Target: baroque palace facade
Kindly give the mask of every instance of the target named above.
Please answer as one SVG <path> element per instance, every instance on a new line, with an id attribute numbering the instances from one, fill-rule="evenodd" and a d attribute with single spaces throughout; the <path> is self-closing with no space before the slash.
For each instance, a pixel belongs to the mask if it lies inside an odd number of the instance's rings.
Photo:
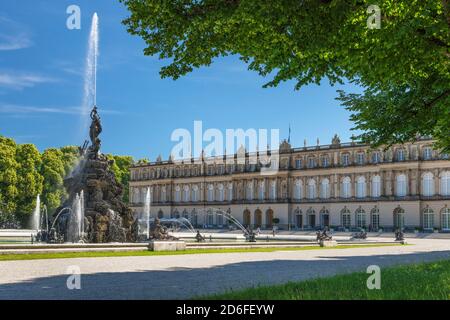
<path id="1" fill-rule="evenodd" d="M 441 154 L 432 148 L 432 140 L 423 138 L 414 143 L 374 149 L 359 143 L 342 143 L 336 135 L 331 144 L 299 148 L 292 148 L 286 140 L 280 144 L 277 173 L 270 175 L 261 175 L 261 165 L 249 163 L 250 156 L 259 157 L 258 153 L 248 154 L 241 148 L 239 152 L 245 154 L 246 163 L 238 163 L 236 154 L 225 161 L 223 157 L 192 159 L 187 163 L 179 163 L 169 160 L 163 162 L 159 156 L 156 162 L 138 165 L 131 167 L 130 192 L 130 205 L 136 216 L 142 215 L 147 189 L 151 195 L 151 216 L 163 218 L 188 218 L 194 226 L 222 228 L 227 226 L 227 220 L 220 212 L 226 211 L 246 226 L 265 228 L 271 228 L 275 223 L 279 228 L 294 230 L 310 230 L 327 226 L 336 230 L 352 230 L 359 228 L 373 231 L 403 228 L 408 231 L 412 229 L 450 231 L 450 163 L 448 154 Z"/>

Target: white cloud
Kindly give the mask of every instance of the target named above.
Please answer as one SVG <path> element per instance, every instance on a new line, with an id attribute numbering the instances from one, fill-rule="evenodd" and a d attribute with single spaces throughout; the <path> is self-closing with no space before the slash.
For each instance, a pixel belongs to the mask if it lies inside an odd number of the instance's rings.
<path id="1" fill-rule="evenodd" d="M 55 114 L 78 115 L 89 115 L 90 109 L 88 112 L 84 111 L 82 107 L 51 107 L 31 106 L 27 106 L 11 104 L 0 104 L 0 113 L 16 115 L 47 114 Z M 102 114 L 121 114 L 120 111 L 104 109 L 100 109 L 99 112 Z"/>
<path id="2" fill-rule="evenodd" d="M 33 45 L 29 34 L 22 25 L 5 17 L 0 17 L 0 30 L 2 30 L 0 33 L 0 51 L 4 51 L 17 50 L 27 48 Z"/>
<path id="3" fill-rule="evenodd" d="M 26 73 L 12 73 L 0 72 L 0 87 L 4 87 L 16 89 L 20 90 L 24 88 L 33 87 L 38 84 L 53 82 L 57 82 L 57 80 L 53 78 L 48 77 L 36 74 Z"/>

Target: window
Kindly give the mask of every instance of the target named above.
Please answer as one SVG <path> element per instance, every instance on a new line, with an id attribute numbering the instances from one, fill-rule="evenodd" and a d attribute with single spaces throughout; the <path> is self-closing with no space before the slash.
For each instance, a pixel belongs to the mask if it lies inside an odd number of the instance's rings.
<path id="1" fill-rule="evenodd" d="M 270 199 L 275 200 L 277 197 L 277 190 L 276 181 L 272 181 L 270 187 Z"/>
<path id="2" fill-rule="evenodd" d="M 218 201 L 224 201 L 224 188 L 223 184 L 219 184 L 217 188 L 218 190 Z"/>
<path id="3" fill-rule="evenodd" d="M 341 211 L 341 225 L 346 228 L 349 228 L 351 225 L 351 216 L 350 211 L 346 208 Z"/>
<path id="4" fill-rule="evenodd" d="M 357 164 L 360 165 L 364 165 L 365 159 L 365 154 L 363 152 L 359 152 L 357 155 Z"/>
<path id="5" fill-rule="evenodd" d="M 329 211 L 327 209 L 323 208 L 320 212 L 320 226 L 323 227 L 329 227 L 330 223 L 329 215 Z"/>
<path id="6" fill-rule="evenodd" d="M 208 185 L 207 196 L 207 200 L 211 202 L 214 201 L 214 186 L 211 184 Z"/>
<path id="7" fill-rule="evenodd" d="M 372 155 L 372 163 L 374 163 L 375 164 L 380 162 L 381 160 L 380 152 L 373 152 Z"/>
<path id="8" fill-rule="evenodd" d="M 315 159 L 314 157 L 310 157 L 309 159 L 308 157 L 308 167 L 310 168 L 314 168 L 316 165 Z"/>
<path id="9" fill-rule="evenodd" d="M 432 158 L 432 148 L 430 147 L 425 147 L 423 150 L 423 159 L 426 160 L 431 160 Z"/>
<path id="10" fill-rule="evenodd" d="M 366 215 L 365 211 L 361 208 L 360 208 L 356 210 L 356 226 L 360 228 L 366 228 Z"/>
<path id="11" fill-rule="evenodd" d="M 175 189 L 175 202 L 180 202 L 181 196 L 180 191 L 181 193 L 181 190 L 179 186 L 176 186 Z"/>
<path id="12" fill-rule="evenodd" d="M 309 208 L 307 211 L 307 222 L 309 227 L 315 227 L 316 223 L 316 219 L 315 212 L 312 208 Z"/>
<path id="13" fill-rule="evenodd" d="M 441 175 L 440 191 L 441 195 L 445 196 L 449 196 L 450 194 L 450 171 L 445 171 L 447 172 L 443 172 Z"/>
<path id="14" fill-rule="evenodd" d="M 432 173 L 430 172 L 426 172 L 428 173 L 423 174 L 422 181 L 422 195 L 425 196 L 433 196 L 434 194 L 434 178 Z"/>
<path id="15" fill-rule="evenodd" d="M 233 199 L 233 185 L 234 184 L 230 183 L 228 185 L 228 190 L 227 194 L 228 198 L 228 201 L 232 201 Z"/>
<path id="16" fill-rule="evenodd" d="M 401 208 L 400 207 L 394 210 L 394 228 L 402 230 L 404 226 L 404 215 L 405 211 Z"/>
<path id="17" fill-rule="evenodd" d="M 325 199 L 329 198 L 330 196 L 330 191 L 329 180 L 325 178 L 326 179 L 323 179 L 321 183 L 320 194 L 320 198 Z"/>
<path id="18" fill-rule="evenodd" d="M 406 196 L 406 175 L 402 174 L 401 174 L 397 176 L 396 183 L 396 195 L 400 197 L 402 197 Z"/>
<path id="19" fill-rule="evenodd" d="M 206 224 L 209 226 L 213 226 L 214 224 L 214 214 L 212 210 L 208 210 L 206 220 Z"/>
<path id="20" fill-rule="evenodd" d="M 183 201 L 185 202 L 189 202 L 190 198 L 190 190 L 188 185 L 185 185 L 183 188 Z"/>
<path id="21" fill-rule="evenodd" d="M 295 182 L 294 189 L 294 199 L 299 200 L 302 198 L 302 181 L 299 179 L 298 178 Z"/>
<path id="22" fill-rule="evenodd" d="M 371 230 L 376 231 L 378 231 L 380 227 L 380 221 L 379 210 L 378 208 L 374 208 L 371 212 Z"/>
<path id="23" fill-rule="evenodd" d="M 423 228 L 426 229 L 433 229 L 434 225 L 434 215 L 433 210 L 429 209 L 431 208 L 425 208 L 423 214 Z"/>
<path id="24" fill-rule="evenodd" d="M 342 198 L 350 198 L 351 196 L 351 181 L 350 177 L 345 177 L 342 182 L 341 190 L 341 194 Z"/>
<path id="25" fill-rule="evenodd" d="M 445 230 L 450 230 L 450 208 L 444 208 L 442 211 L 441 218 L 442 216 L 442 229 Z"/>
<path id="26" fill-rule="evenodd" d="M 265 198 L 265 182 L 263 181 L 262 180 L 259 184 L 259 189 L 258 196 L 259 200 L 264 200 Z"/>
<path id="27" fill-rule="evenodd" d="M 341 161 L 343 166 L 348 166 L 350 163 L 350 157 L 348 153 L 342 155 L 342 159 Z"/>
<path id="28" fill-rule="evenodd" d="M 295 162 L 295 168 L 298 169 L 302 168 L 302 160 L 300 159 L 296 159 Z"/>
<path id="29" fill-rule="evenodd" d="M 397 161 L 404 161 L 405 159 L 405 150 L 403 149 L 398 149 L 397 152 Z"/>
<path id="30" fill-rule="evenodd" d="M 315 199 L 316 197 L 316 183 L 314 179 L 310 179 L 308 182 L 308 196 L 307 194 L 308 199 Z"/>
<path id="31" fill-rule="evenodd" d="M 372 197 L 376 198 L 381 196 L 381 177 L 378 175 L 376 175 L 372 177 L 372 187 L 371 189 Z"/>
<path id="32" fill-rule="evenodd" d="M 357 179 L 356 193 L 356 197 L 361 198 L 365 198 L 366 196 L 366 181 L 365 177 L 361 176 Z"/>
<path id="33" fill-rule="evenodd" d="M 192 189 L 192 201 L 195 202 L 199 201 L 199 189 L 197 185 L 194 185 Z"/>
<path id="34" fill-rule="evenodd" d="M 328 167 L 330 162 L 329 157 L 327 156 L 323 156 L 322 159 L 322 167 Z"/>
<path id="35" fill-rule="evenodd" d="M 246 190 L 247 190 L 246 192 L 246 196 L 247 200 L 251 201 L 252 199 L 253 201 L 253 182 L 248 182 Z"/>

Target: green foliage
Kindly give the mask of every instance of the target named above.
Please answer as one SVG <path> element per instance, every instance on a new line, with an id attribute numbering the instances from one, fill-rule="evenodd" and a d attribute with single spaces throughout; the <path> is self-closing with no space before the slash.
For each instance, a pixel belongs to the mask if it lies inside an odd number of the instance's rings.
<path id="1" fill-rule="evenodd" d="M 129 188 L 130 172 L 130 168 L 134 163 L 134 159 L 130 156 L 122 156 L 107 154 L 108 159 L 113 160 L 113 164 L 111 167 L 118 181 L 122 184 L 123 188 L 123 201 L 128 202 L 129 200 Z"/>
<path id="2" fill-rule="evenodd" d="M 15 212 L 17 206 L 16 202 L 16 198 L 18 194 L 17 184 L 18 180 L 16 171 L 18 167 L 16 159 L 16 143 L 11 139 L 0 136 L 0 212 L 4 212 L 11 213 Z"/>
<path id="3" fill-rule="evenodd" d="M 79 158 L 79 150 L 77 146 L 64 146 L 66 147 L 61 147 L 60 150 L 62 153 L 62 157 L 61 159 L 63 163 L 64 167 L 65 175 L 67 176 L 73 169 L 77 163 Z"/>
<path id="4" fill-rule="evenodd" d="M 218 56 L 237 55 L 248 64 L 249 69 L 257 72 L 264 77 L 271 77 L 265 86 L 276 86 L 283 81 L 294 80 L 296 89 L 311 83 L 319 84 L 324 77 L 334 84 L 348 80 L 367 89 L 363 95 L 346 95 L 341 93 L 340 98 L 353 114 L 352 119 L 356 124 L 355 128 L 365 131 L 358 139 L 375 144 L 388 144 L 415 139 L 417 134 L 424 135 L 430 134 L 437 139 L 439 147 L 450 150 L 450 51 L 450 0 L 380 0 L 375 3 L 381 8 L 381 29 L 368 29 L 367 20 L 373 14 L 367 12 L 368 6 L 374 4 L 372 0 L 296 0 L 274 1 L 234 0 L 176 0 L 168 1 L 146 0 L 121 0 L 128 8 L 130 15 L 124 22 L 129 32 L 144 39 L 147 46 L 143 52 L 147 55 L 158 54 L 161 59 L 169 59 L 170 63 L 162 68 L 160 73 L 162 77 L 178 78 L 201 66 L 209 66 Z"/>
<path id="5" fill-rule="evenodd" d="M 17 206 L 16 211 L 20 219 L 24 221 L 26 217 L 30 215 L 36 205 L 36 199 L 37 195 L 42 193 L 43 185 L 43 178 L 40 173 L 41 159 L 41 154 L 34 145 L 30 144 L 17 145 L 16 155 L 16 159 L 18 166 L 16 171 L 17 173 L 17 188 L 18 190 L 16 204 Z"/>
<path id="6" fill-rule="evenodd" d="M 42 159 L 41 174 L 44 179 L 43 189 L 42 200 L 47 206 L 49 212 L 53 212 L 60 204 L 63 200 L 65 196 L 65 193 L 63 184 L 63 180 L 65 176 L 65 169 L 63 160 L 63 154 L 61 150 L 53 148 L 51 148 L 44 151 L 42 155 Z"/>

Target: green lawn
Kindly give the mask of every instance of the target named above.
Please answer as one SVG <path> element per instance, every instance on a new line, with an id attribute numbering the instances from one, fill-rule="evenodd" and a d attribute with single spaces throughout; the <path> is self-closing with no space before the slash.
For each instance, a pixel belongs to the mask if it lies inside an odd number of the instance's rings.
<path id="1" fill-rule="evenodd" d="M 264 286 L 237 291 L 233 291 L 218 295 L 203 297 L 199 299 L 249 300 L 253 299 L 270 300 L 331 300 L 351 300 L 380 299 L 389 300 L 394 299 L 406 300 L 431 299 L 450 300 L 450 260 L 444 260 L 439 262 L 405 265 L 381 269 L 381 289 L 367 290 L 366 282 L 370 274 L 362 272 L 305 281 L 272 286 Z"/>
<path id="2" fill-rule="evenodd" d="M 248 249 L 243 248 L 221 249 L 189 249 L 185 251 L 170 251 L 154 252 L 145 250 L 139 251 L 123 251 L 113 252 L 109 251 L 87 252 L 48 253 L 16 254 L 0 254 L 0 261 L 13 260 L 23 260 L 46 259 L 76 258 L 95 257 L 115 257 L 138 256 L 174 255 L 199 254 L 228 253 L 266 252 L 285 251 L 313 250 L 334 249 L 361 248 L 387 246 L 396 246 L 399 244 L 371 244 L 369 245 L 341 245 L 337 247 L 329 248 L 323 248 L 316 246 L 309 246 L 293 248 L 285 247 L 254 248 Z"/>

